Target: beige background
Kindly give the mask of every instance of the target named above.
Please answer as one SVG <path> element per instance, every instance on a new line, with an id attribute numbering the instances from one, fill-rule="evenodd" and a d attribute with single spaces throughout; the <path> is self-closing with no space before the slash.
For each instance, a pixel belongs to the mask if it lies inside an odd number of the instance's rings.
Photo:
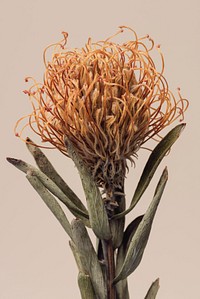
<path id="1" fill-rule="evenodd" d="M 164 166 L 168 165 L 170 178 L 156 217 L 150 239 L 141 265 L 130 278 L 131 298 L 142 299 L 154 278 L 160 277 L 161 286 L 157 299 L 199 299 L 200 260 L 199 256 L 200 248 L 199 226 L 200 202 L 200 176 L 199 172 L 200 162 L 199 148 L 200 144 L 199 124 L 200 116 L 199 83 L 200 17 L 199 0 L 184 1 L 180 0 L 147 0 L 139 1 L 129 0 L 75 1 L 61 0 L 51 1 L 27 0 L 9 1 L 1 0 L 1 16 L 0 20 L 1 44 L 0 80 L 1 84 L 1 115 L 0 119 L 1 137 L 1 188 L 0 213 L 0 299 L 49 299 L 80 298 L 76 282 L 77 270 L 68 245 L 68 239 L 63 230 L 37 195 L 28 184 L 24 176 L 5 161 L 6 156 L 17 157 L 33 163 L 32 158 L 27 151 L 24 144 L 13 135 L 13 127 L 16 119 L 30 111 L 29 101 L 22 91 L 26 86 L 23 80 L 25 76 L 32 75 L 41 81 L 43 72 L 42 51 L 45 46 L 60 39 L 62 30 L 69 32 L 69 46 L 74 47 L 82 46 L 90 35 L 93 39 L 103 39 L 115 32 L 118 25 L 129 25 L 141 35 L 148 33 L 153 37 L 156 43 L 160 43 L 165 56 L 166 68 L 165 74 L 173 91 L 181 85 L 182 94 L 190 100 L 190 107 L 186 116 L 187 128 L 171 152 L 159 168 L 156 178 L 135 211 L 128 217 L 131 219 L 144 212 L 152 196 L 156 181 Z M 77 173 L 72 163 L 56 151 L 46 151 L 56 167 L 70 185 L 83 198 L 82 191 Z M 127 183 L 127 202 L 131 197 L 136 183 L 149 153 L 141 150 L 136 169 L 129 172 Z"/>

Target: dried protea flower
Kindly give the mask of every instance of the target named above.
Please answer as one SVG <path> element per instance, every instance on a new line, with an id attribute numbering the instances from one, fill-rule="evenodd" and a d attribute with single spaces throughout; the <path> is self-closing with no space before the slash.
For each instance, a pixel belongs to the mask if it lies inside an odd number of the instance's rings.
<path id="1" fill-rule="evenodd" d="M 187 107 L 187 101 L 181 98 L 179 91 L 177 100 L 168 88 L 167 82 L 163 75 L 164 67 L 164 60 L 159 46 L 156 47 L 161 59 L 161 71 L 157 70 L 153 60 L 150 54 L 155 48 L 153 40 L 148 35 L 139 39 L 134 31 L 128 28 L 133 34 L 132 40 L 120 44 L 113 42 L 114 36 L 103 41 L 92 42 L 90 38 L 83 49 L 65 49 L 68 34 L 64 33 L 64 39 L 58 44 L 49 46 L 44 52 L 44 62 L 46 67 L 43 84 L 39 84 L 34 81 L 34 85 L 26 92 L 32 102 L 33 111 L 29 116 L 29 125 L 36 133 L 40 135 L 43 142 L 48 142 L 67 155 L 67 150 L 64 143 L 64 135 L 68 138 L 84 161 L 99 186 L 112 193 L 116 188 L 122 190 L 127 166 L 127 160 L 133 161 L 139 148 L 149 139 L 158 135 L 160 131 L 178 118 L 182 121 L 184 112 Z M 53 46 L 54 50 L 51 61 L 46 61 L 46 50 Z M 123 32 L 126 27 L 120 27 L 118 34 Z"/>

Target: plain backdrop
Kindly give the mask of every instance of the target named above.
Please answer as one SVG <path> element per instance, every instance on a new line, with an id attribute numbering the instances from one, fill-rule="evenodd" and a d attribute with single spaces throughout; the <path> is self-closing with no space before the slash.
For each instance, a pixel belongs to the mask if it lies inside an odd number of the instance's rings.
<path id="1" fill-rule="evenodd" d="M 200 82 L 199 78 L 200 20 L 200 0 L 185 1 L 181 0 L 145 0 L 141 1 L 129 0 L 73 1 L 63 0 L 49 1 L 39 0 L 31 1 L 27 0 L 9 1 L 1 0 L 0 19 L 1 44 L 0 53 L 0 96 L 1 106 L 0 129 L 1 133 L 0 162 L 1 177 L 0 220 L 0 299 L 53 299 L 80 298 L 77 282 L 77 269 L 68 244 L 69 239 L 57 221 L 36 193 L 29 185 L 24 175 L 5 161 L 5 157 L 9 156 L 23 159 L 30 163 L 34 163 L 24 144 L 14 136 L 13 129 L 16 120 L 31 111 L 30 103 L 22 91 L 27 88 L 23 78 L 31 75 L 41 82 L 44 69 L 42 58 L 43 49 L 49 44 L 60 40 L 62 31 L 69 32 L 69 47 L 82 47 L 90 36 L 95 40 L 103 39 L 116 32 L 119 25 L 126 25 L 135 29 L 139 36 L 147 34 L 154 38 L 156 44 L 160 44 L 165 57 L 165 73 L 172 91 L 176 92 L 177 87 L 181 87 L 182 95 L 190 101 L 190 106 L 186 114 L 187 127 L 171 151 L 161 164 L 151 185 L 136 208 L 128 217 L 128 222 L 145 211 L 152 197 L 154 188 L 163 168 L 167 165 L 169 170 L 169 180 L 155 219 L 149 242 L 140 266 L 129 279 L 131 298 L 140 299 L 144 297 L 152 281 L 160 277 L 160 288 L 157 299 L 199 299 L 200 260 L 199 256 L 200 248 L 200 197 L 200 176 L 199 172 L 200 162 L 199 148 L 200 144 L 200 107 L 199 92 Z M 78 174 L 71 161 L 55 150 L 49 151 L 45 152 L 61 175 L 84 201 L 84 198 Z M 135 169 L 130 170 L 126 184 L 127 203 L 129 202 L 149 153 L 141 149 Z M 35 137 L 30 132 L 30 137 Z M 72 216 L 68 214 L 70 221 Z"/>

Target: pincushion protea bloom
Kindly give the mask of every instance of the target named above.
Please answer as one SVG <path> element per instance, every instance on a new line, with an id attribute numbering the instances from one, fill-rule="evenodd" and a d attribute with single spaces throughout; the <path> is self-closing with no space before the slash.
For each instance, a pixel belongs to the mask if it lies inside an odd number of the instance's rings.
<path id="1" fill-rule="evenodd" d="M 67 150 L 64 143 L 64 135 L 68 138 L 84 161 L 97 182 L 98 186 L 107 190 L 117 188 L 123 189 L 123 185 L 127 164 L 127 159 L 132 161 L 141 145 L 149 139 L 158 135 L 160 131 L 178 118 L 183 119 L 183 115 L 188 103 L 179 95 L 178 101 L 168 88 L 167 81 L 163 75 L 164 67 L 164 59 L 158 45 L 157 49 L 161 59 L 161 71 L 157 70 L 150 53 L 155 49 L 153 40 L 146 36 L 139 39 L 134 31 L 129 28 L 133 34 L 132 40 L 120 44 L 113 42 L 114 36 L 102 41 L 92 42 L 90 38 L 83 49 L 65 49 L 68 34 L 63 33 L 64 38 L 60 43 L 47 47 L 44 52 L 45 73 L 43 83 L 39 84 L 34 81 L 34 85 L 26 92 L 32 102 L 33 111 L 29 116 L 29 125 L 36 133 L 40 135 L 43 142 L 48 142 L 67 155 Z M 51 61 L 46 62 L 46 51 L 54 45 L 54 50 Z M 123 32 L 126 27 L 120 27 L 118 34 Z"/>
<path id="2" fill-rule="evenodd" d="M 45 73 L 43 83 L 39 84 L 31 78 L 34 83 L 29 90 L 23 91 L 29 96 L 33 110 L 20 133 L 16 131 L 16 135 L 22 138 L 23 131 L 28 125 L 39 135 L 43 142 L 49 142 L 74 161 L 80 175 L 85 195 L 87 208 L 57 172 L 44 154 L 30 139 L 26 139 L 28 149 L 33 156 L 38 168 L 31 165 L 22 160 L 11 158 L 6 158 L 9 162 L 25 173 L 28 180 L 58 220 L 70 238 L 70 245 L 79 269 L 78 282 L 82 299 L 90 298 L 113 299 L 130 299 L 127 278 L 133 273 L 140 264 L 149 236 L 154 218 L 168 178 L 167 168 L 164 169 L 155 190 L 153 198 L 148 208 L 144 214 L 132 220 L 124 230 L 126 216 L 136 205 L 147 188 L 160 162 L 180 135 L 186 124 L 181 124 L 172 129 L 159 143 L 152 152 L 145 166 L 129 206 L 126 210 L 124 187 L 124 182 L 128 159 L 133 163 L 139 148 L 150 138 L 159 139 L 161 130 L 179 118 L 181 122 L 188 105 L 188 101 L 182 98 L 178 88 L 178 100 L 174 97 L 163 74 L 164 70 L 164 59 L 158 45 L 157 49 L 161 62 L 161 70 L 157 70 L 151 54 L 155 48 L 153 40 L 146 36 L 139 39 L 132 29 L 125 27 L 120 27 L 120 31 L 116 35 L 123 32 L 125 28 L 130 30 L 133 36 L 131 40 L 120 44 L 113 41 L 115 35 L 103 41 L 92 42 L 90 38 L 83 49 L 65 49 L 68 34 L 63 32 L 64 38 L 60 43 L 48 46 L 44 52 Z M 155 298 L 159 287 L 158 279 L 151 284 L 145 299 Z M 64 211 L 60 205 L 59 200 L 67 207 L 76 219 L 70 224 Z M 95 250 L 89 237 L 86 226 L 91 228 L 97 238 L 97 250 Z M 52 59 L 47 61 L 47 49 L 54 47 Z M 16 130 L 21 121 L 28 118 L 23 116 L 17 123 Z M 103 197 L 100 191 L 104 191 L 106 198 Z"/>

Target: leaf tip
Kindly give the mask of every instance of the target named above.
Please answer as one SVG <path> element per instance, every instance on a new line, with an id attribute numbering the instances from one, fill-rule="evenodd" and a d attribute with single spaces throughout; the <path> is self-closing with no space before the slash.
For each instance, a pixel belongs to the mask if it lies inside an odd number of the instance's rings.
<path id="1" fill-rule="evenodd" d="M 19 164 L 21 161 L 21 160 L 13 158 L 7 157 L 6 156 L 6 160 L 10 163 L 15 166 Z"/>
<path id="2" fill-rule="evenodd" d="M 28 137 L 26 137 L 26 142 L 28 143 L 33 141 Z"/>
<path id="3" fill-rule="evenodd" d="M 36 144 L 28 137 L 26 137 L 26 141 L 25 139 L 26 143 L 26 145 L 28 149 L 32 154 L 33 150 L 35 150 L 36 146 Z"/>
<path id="4" fill-rule="evenodd" d="M 186 123 L 182 123 L 181 133 L 185 128 L 186 126 Z"/>
<path id="5" fill-rule="evenodd" d="M 157 278 L 154 282 L 157 287 L 159 288 L 160 286 L 160 278 Z"/>
<path id="6" fill-rule="evenodd" d="M 183 123 L 177 126 L 178 127 L 178 131 L 177 134 L 178 132 L 178 137 L 181 135 L 186 126 L 186 123 Z"/>

